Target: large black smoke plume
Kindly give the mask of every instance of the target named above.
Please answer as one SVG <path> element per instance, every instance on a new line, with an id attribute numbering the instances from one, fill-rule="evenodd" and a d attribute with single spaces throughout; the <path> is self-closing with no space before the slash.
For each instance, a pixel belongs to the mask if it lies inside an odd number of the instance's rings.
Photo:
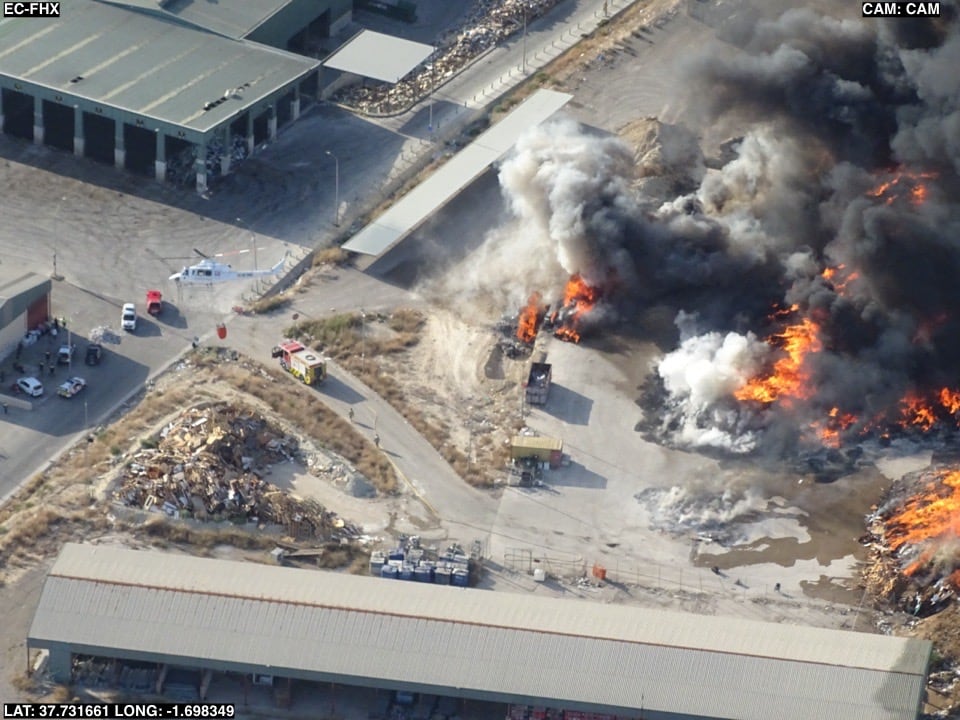
<path id="1" fill-rule="evenodd" d="M 640 181 L 633 152 L 619 140 L 582 131 L 571 121 L 549 123 L 528 133 L 501 168 L 501 186 L 517 222 L 493 235 L 475 259 L 475 278 L 458 277 L 465 285 L 509 287 L 507 302 L 520 304 L 532 290 L 556 290 L 575 272 L 597 287 L 616 282 L 607 299 L 625 318 L 645 304 L 669 301 L 678 305 L 678 346 L 655 367 L 657 404 L 647 410 L 647 430 L 672 444 L 749 452 L 771 441 L 794 443 L 813 425 L 850 434 L 870 431 L 894 420 L 904 397 L 926 397 L 942 388 L 960 388 L 960 184 L 960 36 L 954 4 L 943 3 L 944 17 L 924 24 L 838 19 L 806 9 L 790 9 L 773 19 L 758 19 L 738 29 L 736 48 L 709 48 L 686 71 L 692 105 L 715 135 L 723 127 L 738 138 L 730 161 L 705 173 L 678 166 L 663 171 L 697 177 L 698 185 L 685 195 L 658 196 Z M 788 347 L 765 339 L 801 322 L 813 332 L 793 391 L 762 401 L 736 399 L 744 385 L 775 373 Z M 937 419 L 953 420 L 952 410 L 942 405 Z M 673 153 L 687 160 L 698 153 Z"/>

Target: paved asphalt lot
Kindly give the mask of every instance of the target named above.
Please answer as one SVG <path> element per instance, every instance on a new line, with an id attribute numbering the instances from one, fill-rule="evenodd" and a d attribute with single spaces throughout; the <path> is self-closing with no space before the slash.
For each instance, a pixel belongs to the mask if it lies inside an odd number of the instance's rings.
<path id="1" fill-rule="evenodd" d="M 258 247 L 258 267 L 270 266 L 288 249 L 296 260 L 311 248 L 331 243 L 340 231 L 332 224 L 334 166 L 325 150 L 336 147 L 340 160 L 340 200 L 344 219 L 381 193 L 385 181 L 437 151 L 426 139 L 426 102 L 402 116 L 374 123 L 332 106 L 316 106 L 260 154 L 248 160 L 206 197 L 89 162 L 77 162 L 68 154 L 0 136 L 0 261 L 9 270 L 29 270 L 48 277 L 56 270 L 52 299 L 52 314 L 66 319 L 82 357 L 91 328 L 107 324 L 123 337 L 119 346 L 109 346 L 102 366 L 69 371 L 88 379 L 88 389 L 69 401 L 56 396 L 56 386 L 68 377 L 68 368 L 58 368 L 54 377 L 43 377 L 47 392 L 27 410 L 21 400 L 4 394 L 10 412 L 0 418 L 0 501 L 140 388 L 144 382 L 188 348 L 193 337 L 213 334 L 217 323 L 230 317 L 231 307 L 250 295 L 251 284 L 237 283 L 184 290 L 182 294 L 165 278 L 195 258 L 194 247 L 208 254 Z M 434 114 L 437 125 L 448 130 L 472 120 L 474 112 L 520 78 L 519 71 L 506 73 L 507 66 L 521 67 L 522 46 L 511 41 L 438 90 Z M 597 21 L 602 3 L 592 0 L 567 0 L 547 22 L 531 23 L 526 45 L 528 74 L 576 39 L 571 28 Z M 146 289 L 161 288 L 168 303 L 161 319 L 142 318 L 135 334 L 119 333 L 119 307 L 125 302 L 136 302 L 141 313 Z M 54 341 L 44 338 L 21 358 L 28 369 L 48 348 L 55 353 Z M 16 377 L 10 357 L 1 366 L 6 375 L 5 392 Z M 237 268 L 252 268 L 251 252 L 232 261 Z M 628 0 L 609 3 L 614 10 L 629 4 Z"/>

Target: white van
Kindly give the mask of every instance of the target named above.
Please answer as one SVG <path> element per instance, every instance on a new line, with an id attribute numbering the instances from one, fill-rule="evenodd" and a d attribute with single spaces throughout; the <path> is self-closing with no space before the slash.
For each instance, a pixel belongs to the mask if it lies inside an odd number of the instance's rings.
<path id="1" fill-rule="evenodd" d="M 131 332 L 136 330 L 137 316 L 135 306 L 133 303 L 127 303 L 122 306 L 121 323 L 122 329 Z"/>

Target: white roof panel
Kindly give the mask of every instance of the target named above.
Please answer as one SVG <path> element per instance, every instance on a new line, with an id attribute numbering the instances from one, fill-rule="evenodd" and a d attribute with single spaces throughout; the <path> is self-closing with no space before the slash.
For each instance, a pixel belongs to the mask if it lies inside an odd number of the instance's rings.
<path id="1" fill-rule="evenodd" d="M 799 720 L 820 716 L 848 720 L 914 720 L 931 648 L 927 641 L 641 609 L 632 607 L 474 590 L 108 547 L 70 544 L 65 546 L 45 584 L 28 639 L 35 648 L 63 642 L 75 651 L 240 670 L 270 666 L 277 675 L 386 687 L 403 684 L 427 688 L 456 688 L 472 697 L 508 701 L 538 698 L 569 706 L 660 711 L 663 717 L 681 716 Z"/>
<path id="2" fill-rule="evenodd" d="M 432 46 L 364 29 L 350 41 L 331 55 L 323 62 L 322 66 L 390 83 L 396 83 L 427 58 L 435 50 Z"/>
<path id="3" fill-rule="evenodd" d="M 562 107 L 571 99 L 571 95 L 550 90 L 540 89 L 494 126 L 489 129 L 342 246 L 347 251 L 376 256 L 383 253 L 405 237 L 441 208 L 508 151 L 525 130 L 542 122 Z"/>

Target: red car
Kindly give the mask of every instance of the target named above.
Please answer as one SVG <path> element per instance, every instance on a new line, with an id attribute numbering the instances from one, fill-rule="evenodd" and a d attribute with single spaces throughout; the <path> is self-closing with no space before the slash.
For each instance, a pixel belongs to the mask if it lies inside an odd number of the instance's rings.
<path id="1" fill-rule="evenodd" d="M 156 316 L 160 314 L 163 306 L 162 295 L 159 290 L 148 290 L 146 294 L 146 307 L 148 315 Z"/>

